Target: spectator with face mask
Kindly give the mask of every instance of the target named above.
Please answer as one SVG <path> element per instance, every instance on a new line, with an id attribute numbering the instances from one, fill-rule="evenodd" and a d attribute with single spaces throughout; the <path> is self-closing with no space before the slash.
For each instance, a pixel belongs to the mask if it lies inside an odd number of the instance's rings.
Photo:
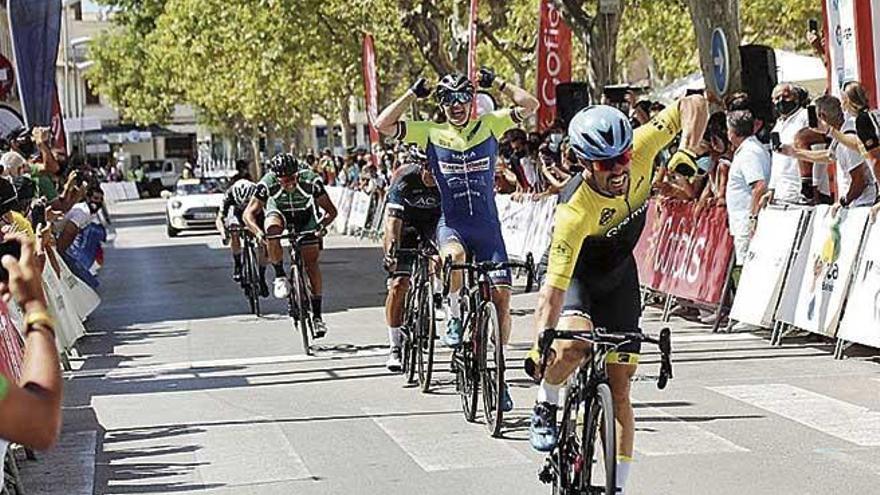
<path id="1" fill-rule="evenodd" d="M 774 150 L 772 154 L 772 160 L 768 188 L 764 202 L 773 201 L 784 204 L 805 204 L 807 200 L 802 193 L 802 184 L 799 164 L 797 159 Z M 779 134 L 780 144 L 793 145 L 799 132 L 803 129 L 808 127 L 807 110 L 799 104 L 800 95 L 792 84 L 783 83 L 776 86 L 773 91 L 772 98 L 778 118 L 771 132 Z"/>
<path id="2" fill-rule="evenodd" d="M 103 191 L 98 187 L 93 187 L 88 190 L 84 201 L 78 203 L 67 212 L 61 224 L 61 231 L 57 241 L 57 249 L 68 266 L 79 278 L 95 289 L 98 285 L 98 281 L 89 271 L 101 242 L 106 239 L 106 233 L 101 225 L 94 223 L 103 207 Z"/>
<path id="3" fill-rule="evenodd" d="M 836 174 L 838 186 L 838 194 L 837 203 L 841 206 L 872 206 L 877 198 L 877 188 L 873 175 L 864 158 L 858 151 L 843 144 L 840 139 L 834 137 L 830 149 L 817 151 L 801 149 L 790 146 L 783 146 L 782 152 L 794 157 L 819 163 L 836 163 Z M 850 137 L 856 134 L 854 117 L 846 118 L 840 100 L 830 95 L 825 95 L 815 100 L 819 124 L 818 131 L 830 136 L 841 136 Z"/>

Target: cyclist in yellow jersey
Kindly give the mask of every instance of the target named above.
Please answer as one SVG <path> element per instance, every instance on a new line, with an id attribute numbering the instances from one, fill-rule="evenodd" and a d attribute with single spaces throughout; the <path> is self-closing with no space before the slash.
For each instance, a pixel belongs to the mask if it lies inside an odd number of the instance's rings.
<path id="1" fill-rule="evenodd" d="M 708 109 L 705 98 L 695 95 L 680 100 L 634 131 L 625 115 L 615 108 L 599 105 L 581 110 L 571 121 L 568 132 L 571 146 L 585 170 L 568 182 L 559 195 L 551 244 L 546 257 L 547 275 L 540 294 L 536 315 L 538 332 L 550 328 L 590 331 L 595 325 L 611 332 L 634 332 L 639 330 L 640 302 L 638 275 L 632 251 L 642 231 L 650 192 L 654 157 L 682 131 L 681 147 L 666 165 L 681 174 L 693 176 L 698 170 L 695 151 L 699 148 L 708 118 Z M 544 373 L 530 425 L 530 441 L 535 450 L 550 451 L 556 446 L 556 412 L 560 387 L 577 368 L 588 350 L 585 343 L 565 341 L 553 344 L 555 353 Z M 610 356 L 607 367 L 619 429 L 618 493 L 622 493 L 633 453 L 634 423 L 629 384 L 638 363 L 639 345 L 622 347 Z M 534 348 L 526 362 L 527 372 L 536 373 Z"/>

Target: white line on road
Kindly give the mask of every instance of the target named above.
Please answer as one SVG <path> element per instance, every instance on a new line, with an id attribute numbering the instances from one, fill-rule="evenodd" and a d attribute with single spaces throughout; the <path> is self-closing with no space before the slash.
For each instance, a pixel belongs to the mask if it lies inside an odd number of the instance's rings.
<path id="1" fill-rule="evenodd" d="M 690 423 L 684 421 L 669 413 L 653 407 L 638 407 L 637 421 L 636 450 L 641 454 L 647 456 L 660 456 L 706 454 L 741 452 L 749 452 L 749 450 L 715 434 Z M 647 417 L 664 418 L 663 421 L 656 422 L 656 428 L 646 425 L 652 425 L 652 421 L 643 419 Z"/>
<path id="2" fill-rule="evenodd" d="M 477 468 L 489 468 L 508 465 L 527 464 L 531 462 L 527 457 L 506 443 L 490 438 L 483 426 L 466 423 L 459 415 L 387 417 L 372 416 L 372 420 L 417 464 L 426 472 L 446 471 L 458 469 Z M 374 409 L 364 408 L 365 414 L 376 415 L 385 413 Z"/>
<path id="3" fill-rule="evenodd" d="M 762 385 L 743 385 L 709 388 L 714 391 L 758 408 L 763 409 L 821 432 L 861 446 L 880 446 L 880 412 L 872 411 L 867 408 L 829 397 L 800 388 L 785 384 L 764 384 Z"/>
<path id="4" fill-rule="evenodd" d="M 202 368 L 263 365 L 290 363 L 316 362 L 356 358 L 387 356 L 387 349 L 372 349 L 362 351 L 350 352 L 318 351 L 321 353 L 313 356 L 303 355 L 286 355 L 244 358 L 236 358 L 172 363 L 157 365 L 150 365 L 127 368 L 98 369 L 70 372 L 65 375 L 69 378 L 128 378 L 135 376 L 165 372 L 195 370 Z"/>

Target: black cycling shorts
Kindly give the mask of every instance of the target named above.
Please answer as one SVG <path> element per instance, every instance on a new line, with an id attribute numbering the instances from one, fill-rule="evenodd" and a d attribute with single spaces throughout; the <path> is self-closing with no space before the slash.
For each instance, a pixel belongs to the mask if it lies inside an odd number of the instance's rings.
<path id="1" fill-rule="evenodd" d="M 314 214 L 308 211 L 292 213 L 275 209 L 266 211 L 266 216 L 276 216 L 282 220 L 283 228 L 290 231 L 295 232 L 311 231 L 318 230 L 320 226 Z M 323 246 L 322 239 L 313 232 L 304 236 L 300 242 L 300 246 L 318 245 L 322 250 Z"/>
<path id="2" fill-rule="evenodd" d="M 631 256 L 611 270 L 589 271 L 576 269 L 565 295 L 562 316 L 582 316 L 590 319 L 594 327 L 604 329 L 610 333 L 630 333 L 640 331 L 639 322 L 641 314 L 641 299 L 637 268 L 634 258 Z M 640 342 L 626 343 L 619 347 L 616 354 L 609 356 L 609 362 L 617 362 L 625 364 L 637 364 L 641 346 Z"/>

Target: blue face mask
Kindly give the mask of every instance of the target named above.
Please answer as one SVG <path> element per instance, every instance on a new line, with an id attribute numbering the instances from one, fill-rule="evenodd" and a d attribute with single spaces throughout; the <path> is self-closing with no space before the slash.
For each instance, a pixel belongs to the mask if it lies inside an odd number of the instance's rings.
<path id="1" fill-rule="evenodd" d="M 698 158 L 696 162 L 700 174 L 704 174 L 710 172 L 714 165 L 714 163 L 709 155 Z"/>

